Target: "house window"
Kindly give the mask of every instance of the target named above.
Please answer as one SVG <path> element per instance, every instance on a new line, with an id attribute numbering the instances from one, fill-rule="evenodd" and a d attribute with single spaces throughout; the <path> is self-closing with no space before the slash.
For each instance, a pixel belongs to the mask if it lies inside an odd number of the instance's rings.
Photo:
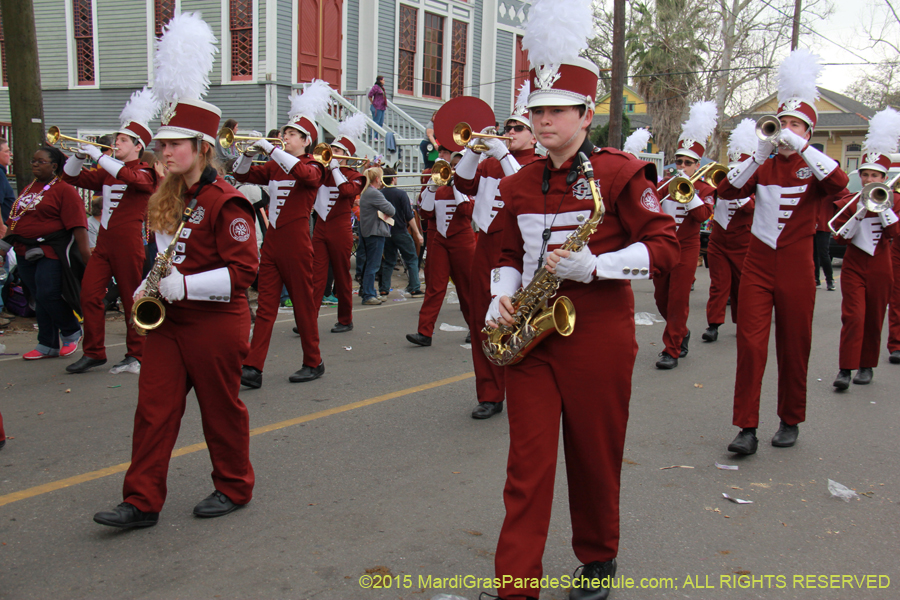
<path id="1" fill-rule="evenodd" d="M 74 30 L 78 85 L 95 85 L 95 58 L 93 36 L 93 21 L 92 0 L 73 0 Z"/>
<path id="2" fill-rule="evenodd" d="M 423 87 L 422 94 L 427 97 L 442 98 L 441 88 L 443 73 L 444 27 L 444 17 L 426 12 L 424 24 L 424 42 Z"/>
<path id="3" fill-rule="evenodd" d="M 635 113 L 635 102 L 629 102 L 627 96 L 623 96 L 623 104 L 625 113 Z"/>
<path id="4" fill-rule="evenodd" d="M 231 63 L 231 81 L 248 81 L 252 79 L 253 72 L 252 55 L 252 41 L 253 37 L 252 18 L 253 13 L 252 6 L 252 0 L 230 0 Z"/>
<path id="5" fill-rule="evenodd" d="M 452 28 L 451 82 L 450 83 L 450 98 L 464 95 L 467 40 L 467 23 L 459 21 L 453 21 Z"/>
<path id="6" fill-rule="evenodd" d="M 163 27 L 175 16 L 176 0 L 154 0 L 154 6 L 155 34 L 157 39 L 161 38 L 163 33 Z"/>
<path id="7" fill-rule="evenodd" d="M 5 48 L 5 37 L 3 32 L 2 13 L 0 13 L 0 69 L 2 69 L 2 86 L 8 86 L 7 71 L 7 58 Z"/>
<path id="8" fill-rule="evenodd" d="M 398 92 L 413 94 L 414 90 L 415 68 L 415 58 L 417 38 L 417 9 L 400 4 L 400 11 L 399 67 L 398 80 Z"/>
<path id="9" fill-rule="evenodd" d="M 846 151 L 849 152 L 860 152 L 861 150 L 861 145 L 857 143 L 850 143 L 846 145 Z"/>

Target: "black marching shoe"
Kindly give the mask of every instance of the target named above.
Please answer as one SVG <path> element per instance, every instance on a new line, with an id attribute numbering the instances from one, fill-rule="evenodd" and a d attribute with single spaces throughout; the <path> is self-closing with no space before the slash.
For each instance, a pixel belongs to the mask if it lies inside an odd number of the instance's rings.
<path id="1" fill-rule="evenodd" d="M 105 359 L 97 359 L 84 355 L 80 359 L 66 367 L 66 371 L 70 373 L 84 373 L 92 368 L 106 364 L 107 360 Z"/>
<path id="2" fill-rule="evenodd" d="M 242 366 L 241 373 L 241 384 L 246 387 L 257 389 L 261 388 L 262 382 L 262 372 L 255 368 L 254 367 Z"/>
<path id="3" fill-rule="evenodd" d="M 473 419 L 486 419 L 502 412 L 503 410 L 503 401 L 498 402 L 481 402 L 476 406 L 471 415 Z"/>
<path id="4" fill-rule="evenodd" d="M 685 336 L 682 341 L 681 346 L 681 350 L 678 358 L 683 358 L 687 356 L 689 351 L 689 344 L 691 333 L 689 330 Z"/>
<path id="5" fill-rule="evenodd" d="M 298 334 L 299 336 L 299 331 L 297 326 L 294 326 L 292 329 L 293 333 Z"/>
<path id="6" fill-rule="evenodd" d="M 605 600 L 610 595 L 611 581 L 615 576 L 617 568 L 616 559 L 604 562 L 592 562 L 583 566 L 579 577 L 574 578 L 572 588 L 569 593 L 568 600 Z"/>
<path id="7" fill-rule="evenodd" d="M 833 280 L 832 281 L 828 281 L 826 285 L 827 291 L 835 291 L 835 284 Z"/>
<path id="8" fill-rule="evenodd" d="M 675 368 L 678 364 L 678 359 L 671 356 L 665 352 L 661 352 L 658 357 L 660 357 L 655 366 L 659 369 L 666 369 L 666 370 Z"/>
<path id="9" fill-rule="evenodd" d="M 418 333 L 408 334 L 407 333 L 406 338 L 409 342 L 420 346 L 427 347 L 431 346 L 432 338 Z"/>
<path id="10" fill-rule="evenodd" d="M 322 362 L 316 367 L 310 367 L 305 365 L 289 377 L 289 381 L 293 383 L 312 381 L 321 377 L 325 371 L 324 362 Z"/>
<path id="11" fill-rule="evenodd" d="M 781 421 L 779 428 L 775 435 L 773 437 L 771 442 L 772 446 L 779 447 L 790 447 L 794 446 L 797 440 L 799 429 L 798 425 L 788 425 L 783 421 Z"/>
<path id="12" fill-rule="evenodd" d="M 465 343 L 467 344 L 471 344 L 471 332 L 469 332 L 466 337 L 465 339 Z"/>
<path id="13" fill-rule="evenodd" d="M 123 528 L 137 528 L 150 527 L 157 524 L 159 513 L 144 512 L 127 502 L 123 502 L 116 507 L 113 511 L 99 512 L 94 515 L 93 519 L 96 523 L 112 527 Z"/>
<path id="14" fill-rule="evenodd" d="M 889 362 L 892 364 L 900 364 L 900 350 L 896 351 L 892 351 L 889 357 Z"/>
<path id="15" fill-rule="evenodd" d="M 197 517 L 204 518 L 213 518 L 223 516 L 243 506 L 234 503 L 224 494 L 216 490 L 195 506 L 192 513 Z"/>
<path id="16" fill-rule="evenodd" d="M 873 369 L 871 368 L 861 367 L 857 372 L 856 378 L 855 376 L 852 381 L 853 384 L 864 385 L 871 383 L 873 376 Z"/>
<path id="17" fill-rule="evenodd" d="M 703 342 L 713 342 L 717 341 L 719 324 L 710 324 L 705 332 L 701 335 Z"/>
<path id="18" fill-rule="evenodd" d="M 745 455 L 751 455 L 756 453 L 758 448 L 758 439 L 755 434 L 755 428 L 743 428 L 737 435 L 727 448 L 728 452 Z"/>
<path id="19" fill-rule="evenodd" d="M 848 389 L 850 385 L 851 375 L 851 371 L 847 369 L 840 369 L 838 374 L 836 378 L 833 383 L 833 387 L 839 390 L 843 391 Z"/>
<path id="20" fill-rule="evenodd" d="M 353 330 L 353 323 L 347 324 L 342 324 L 338 322 L 333 327 L 330 331 L 333 333 L 341 333 L 348 332 Z"/>

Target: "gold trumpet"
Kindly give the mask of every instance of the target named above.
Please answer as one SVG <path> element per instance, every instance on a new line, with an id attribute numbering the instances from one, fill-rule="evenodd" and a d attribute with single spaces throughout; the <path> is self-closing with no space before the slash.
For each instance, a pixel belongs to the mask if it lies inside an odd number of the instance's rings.
<path id="1" fill-rule="evenodd" d="M 115 148 L 102 144 L 88 140 L 72 137 L 61 134 L 60 129 L 56 126 L 52 126 L 47 130 L 46 139 L 48 145 L 55 145 L 62 140 L 65 141 L 80 144 L 84 144 L 96 146 L 104 149 L 111 150 L 115 153 Z M 76 150 L 75 146 L 65 144 L 63 141 L 59 148 L 72 152 Z"/>
<path id="2" fill-rule="evenodd" d="M 222 127 L 217 135 L 219 144 L 223 148 L 227 149 L 233 146 L 238 152 L 243 153 L 247 151 L 252 145 L 260 140 L 264 140 L 268 141 L 278 148 L 283 148 L 283 143 L 281 139 L 277 138 L 267 138 L 247 136 L 238 136 L 229 127 Z"/>
<path id="3" fill-rule="evenodd" d="M 833 235 L 840 235 L 839 231 L 834 228 L 835 223 L 841 214 L 847 210 L 857 199 L 861 199 L 853 218 L 868 211 L 875 213 L 880 213 L 893 207 L 894 200 L 893 195 L 900 187 L 900 173 L 887 183 L 873 182 L 868 184 L 840 209 L 828 223 L 829 228 Z"/>
<path id="4" fill-rule="evenodd" d="M 466 146 L 472 138 L 489 138 L 507 140 L 512 140 L 511 136 L 502 136 L 494 134 L 477 133 L 473 131 L 470 125 L 465 122 L 461 122 L 454 127 L 453 134 L 453 140 L 457 145 Z M 477 152 L 481 152 L 487 150 L 487 146 L 483 144 L 477 144 L 472 149 Z"/>
<path id="5" fill-rule="evenodd" d="M 351 163 L 355 162 L 362 164 L 369 161 L 365 158 L 364 158 L 334 154 L 329 144 L 325 143 L 319 143 L 314 149 L 312 155 L 316 161 L 326 166 L 330 163 L 332 159 L 342 160 L 346 160 Z"/>
<path id="6" fill-rule="evenodd" d="M 681 204 L 686 204 L 690 202 L 694 199 L 695 195 L 694 183 L 703 177 L 711 186 L 716 187 L 727 175 L 728 171 L 727 167 L 715 162 L 711 162 L 701 168 L 690 178 L 680 176 L 672 178 L 668 185 L 668 197 Z"/>

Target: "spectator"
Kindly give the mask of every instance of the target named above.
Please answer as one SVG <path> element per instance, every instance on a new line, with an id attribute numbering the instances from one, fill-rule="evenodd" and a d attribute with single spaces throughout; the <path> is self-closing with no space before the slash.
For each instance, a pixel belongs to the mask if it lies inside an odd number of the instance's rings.
<path id="1" fill-rule="evenodd" d="M 434 126 L 434 121 L 438 111 L 435 111 L 426 126 L 426 138 L 420 144 L 420 150 L 422 154 L 424 163 L 426 169 L 432 168 L 436 159 L 436 152 L 441 144 L 435 139 Z"/>
<path id="2" fill-rule="evenodd" d="M 233 146 L 227 149 L 221 146 L 217 138 L 215 148 L 216 157 L 220 163 L 225 164 L 232 162 L 238 155 Z M 237 119 L 228 119 L 223 123 L 222 127 L 231 129 L 236 135 L 239 125 Z"/>
<path id="3" fill-rule="evenodd" d="M 8 141 L 4 138 L 0 136 L 0 213 L 2 213 L 2 221 L 5 222 L 9 217 L 10 211 L 16 198 L 15 194 L 7 178 L 7 171 L 10 164 L 12 155 Z"/>
<path id="4" fill-rule="evenodd" d="M 408 285 L 406 289 L 412 297 L 420 297 L 425 294 L 420 289 L 418 269 L 419 263 L 413 236 L 420 246 L 423 244 L 423 238 L 417 226 L 409 197 L 406 191 L 398 188 L 383 188 L 382 192 L 385 197 L 395 208 L 394 223 L 391 227 L 390 237 L 385 239 L 380 279 L 379 283 L 380 295 L 387 296 L 391 288 L 391 279 L 398 251 L 406 267 L 408 276 Z M 384 170 L 385 185 L 393 185 L 396 172 L 387 166 Z M 408 231 L 407 227 L 411 228 L 412 234 Z"/>
<path id="5" fill-rule="evenodd" d="M 383 126 L 387 102 L 384 87 L 384 76 L 378 75 L 375 83 L 368 93 L 368 97 L 371 103 L 370 108 L 373 121 L 380 126 Z M 378 136 L 376 131 L 374 135 L 377 140 Z"/>
<path id="6" fill-rule="evenodd" d="M 361 239 L 360 244 L 365 247 L 366 262 L 363 271 L 363 277 L 359 295 L 363 298 L 363 304 L 370 305 L 378 305 L 384 302 L 376 296 L 374 283 L 376 273 L 380 268 L 385 239 L 391 235 L 390 225 L 379 213 L 392 217 L 395 213 L 395 209 L 385 198 L 381 191 L 383 172 L 380 167 L 371 167 L 364 172 L 366 179 L 366 184 L 360 196 L 360 231 Z"/>
<path id="7" fill-rule="evenodd" d="M 96 246 L 99 231 L 101 222 L 102 208 L 102 197 L 94 196 L 91 201 L 90 209 L 90 216 L 88 219 L 88 227 L 89 247 L 93 250 Z"/>

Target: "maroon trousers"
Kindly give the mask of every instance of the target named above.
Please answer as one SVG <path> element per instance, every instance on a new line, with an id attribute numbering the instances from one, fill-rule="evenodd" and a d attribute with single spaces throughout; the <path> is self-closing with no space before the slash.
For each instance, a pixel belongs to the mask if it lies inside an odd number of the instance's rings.
<path id="1" fill-rule="evenodd" d="M 436 321 L 451 277 L 454 283 L 460 303 L 460 308 L 468 324 L 470 314 L 469 301 L 470 297 L 469 284 L 470 271 L 475 248 L 475 233 L 470 227 L 466 227 L 456 234 L 446 238 L 433 230 L 428 241 L 425 275 L 426 291 L 419 314 L 418 333 L 432 338 Z"/>
<path id="2" fill-rule="evenodd" d="M 620 477 L 629 408 L 633 368 L 638 348 L 635 337 L 632 289 L 627 281 L 596 282 L 576 298 L 571 295 L 578 317 L 574 332 L 568 338 L 552 333 L 518 364 L 507 368 L 506 381 L 510 441 L 506 483 L 503 494 L 506 511 L 495 557 L 496 578 L 539 578 L 543 576 L 542 561 L 550 520 L 561 418 L 574 552 L 580 562 L 607 561 L 617 556 L 619 537 L 619 501 Z M 509 600 L 540 596 L 538 587 L 517 587 L 508 579 L 497 591 L 502 598 Z"/>
<path id="3" fill-rule="evenodd" d="M 839 353 L 839 369 L 857 370 L 862 367 L 877 368 L 880 352 L 881 334 L 886 308 L 894 281 L 890 253 L 887 248 L 875 256 L 871 256 L 854 246 L 848 245 L 841 269 L 842 312 L 841 317 L 842 323 Z"/>
<path id="4" fill-rule="evenodd" d="M 337 316 L 339 324 L 352 325 L 352 282 L 350 274 L 350 257 L 352 250 L 352 233 L 349 216 L 345 218 L 336 218 L 325 221 L 320 217 L 316 222 L 312 241 L 313 251 L 313 302 L 317 299 L 321 302 L 326 287 L 329 263 L 331 264 L 334 278 L 334 289 L 338 302 Z"/>
<path id="5" fill-rule="evenodd" d="M 808 364 L 811 347 L 812 325 L 815 297 L 812 248 L 813 235 L 786 246 L 774 250 L 756 238 L 752 238 L 744 264 L 739 295 L 741 311 L 737 327 L 737 363 L 733 415 L 733 424 L 742 427 L 758 427 L 761 387 L 766 365 L 773 308 L 775 312 L 776 355 L 778 368 L 777 414 L 789 426 L 805 421 Z"/>
<path id="6" fill-rule="evenodd" d="M 315 367 L 322 362 L 319 350 L 318 311 L 321 304 L 321 296 L 314 300 L 313 296 L 312 273 L 313 258 L 308 219 L 298 219 L 277 228 L 270 228 L 262 245 L 258 281 L 258 306 L 249 355 L 243 364 L 263 371 L 274 324 L 277 317 L 282 289 L 285 285 L 292 301 L 294 318 L 300 335 L 303 354 L 303 365 Z"/>
<path id="7" fill-rule="evenodd" d="M 502 402 L 505 397 L 505 369 L 490 362 L 484 352 L 482 346 L 487 337 L 482 331 L 486 315 L 491 301 L 490 280 L 492 270 L 499 260 L 502 237 L 502 231 L 495 233 L 478 232 L 477 241 L 471 267 L 469 282 L 469 305 L 471 313 L 468 320 L 471 332 L 473 361 L 477 399 L 478 402 Z"/>
<path id="8" fill-rule="evenodd" d="M 681 351 L 681 344 L 688 332 L 687 323 L 689 312 L 690 294 L 695 275 L 700 250 L 699 239 L 687 245 L 682 241 L 681 253 L 679 262 L 670 272 L 658 277 L 654 277 L 654 298 L 658 309 L 662 317 L 667 321 L 663 335 L 664 351 L 674 358 L 678 358 Z"/>
<path id="9" fill-rule="evenodd" d="M 246 407 L 238 397 L 241 364 L 248 351 L 247 341 L 250 327 L 249 309 L 242 298 L 239 312 L 195 311 L 168 307 L 164 324 L 147 335 L 139 387 L 139 395 L 134 427 L 132 461 L 125 477 L 123 499 L 145 512 L 160 512 L 167 496 L 166 481 L 171 454 L 176 442 L 189 391 L 194 388 L 200 410 L 204 436 L 213 466 L 212 477 L 215 488 L 238 505 L 250 502 L 255 479 L 249 456 L 249 419 Z"/>
<path id="10" fill-rule="evenodd" d="M 889 320 L 888 339 L 888 343 L 887 347 L 889 352 L 900 351 L 900 238 L 893 238 L 891 253 L 891 259 L 893 271 L 893 285 L 890 298 L 890 304 L 888 314 Z"/>
<path id="11" fill-rule="evenodd" d="M 736 235 L 729 233 L 714 226 L 707 249 L 707 256 L 711 283 L 706 311 L 708 324 L 720 325 L 724 323 L 727 303 L 730 297 L 732 322 L 737 324 L 739 296 L 739 288 L 742 268 L 752 234 L 747 230 Z"/>
<path id="12" fill-rule="evenodd" d="M 127 321 L 126 344 L 126 355 L 141 360 L 145 338 L 137 333 L 132 325 L 133 292 L 141 285 L 145 255 L 143 243 L 140 235 L 135 235 L 133 239 L 122 239 L 114 234 L 110 236 L 108 231 L 103 231 L 86 267 L 81 284 L 80 300 L 84 322 L 83 350 L 85 355 L 95 359 L 106 359 L 105 338 L 105 309 L 103 300 L 107 292 L 107 286 L 111 278 L 115 277 Z"/>

